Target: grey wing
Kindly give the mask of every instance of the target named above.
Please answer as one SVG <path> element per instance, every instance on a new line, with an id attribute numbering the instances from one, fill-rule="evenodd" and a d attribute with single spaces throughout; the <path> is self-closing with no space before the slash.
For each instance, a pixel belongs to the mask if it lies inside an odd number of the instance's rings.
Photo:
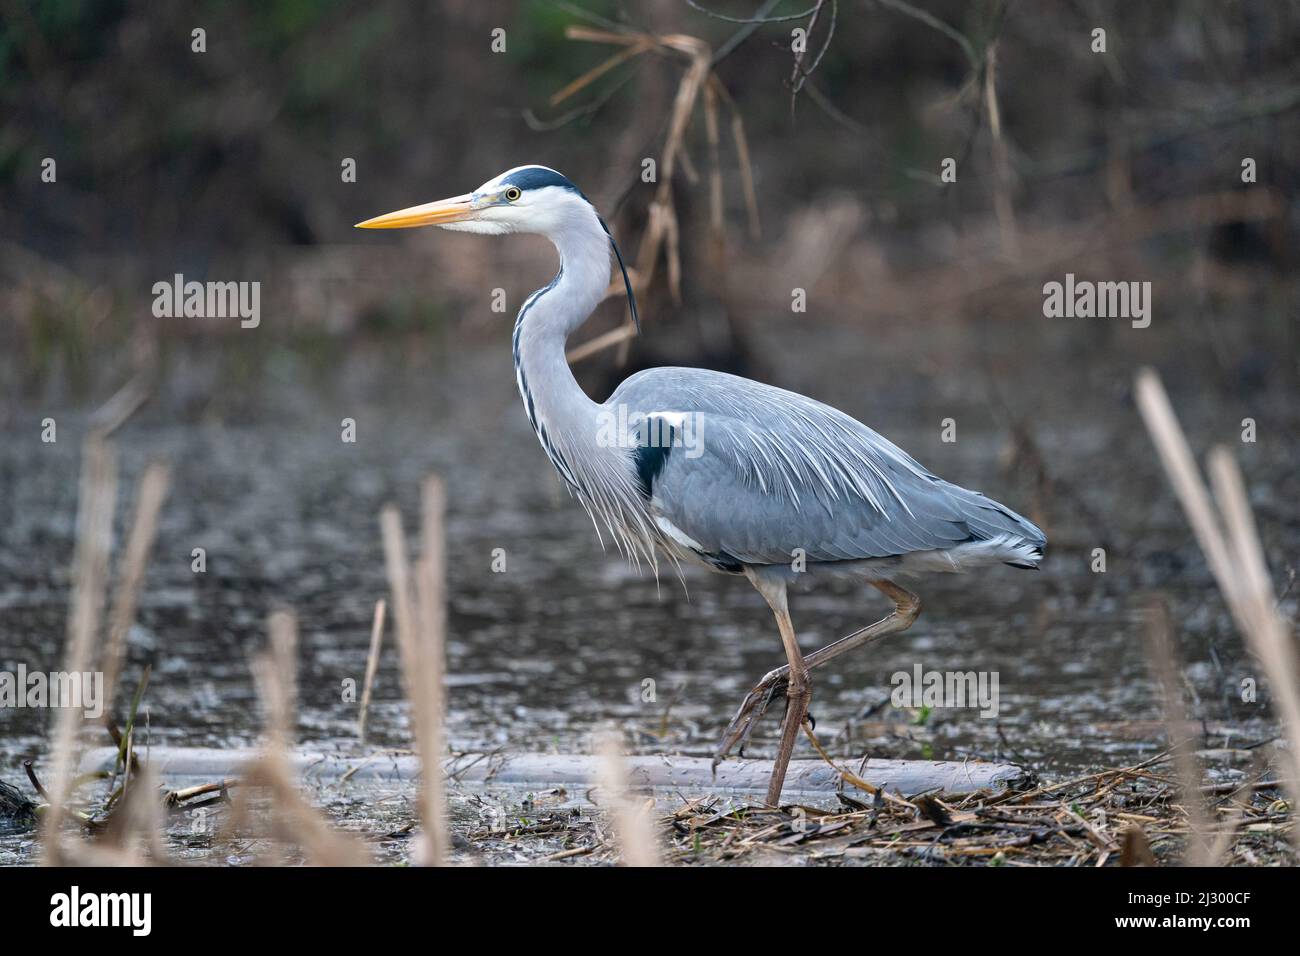
<path id="1" fill-rule="evenodd" d="M 768 564 L 788 563 L 798 547 L 813 562 L 895 556 L 1010 535 L 1041 546 L 1043 535 L 1032 523 L 982 495 L 940 480 L 899 448 L 850 416 L 805 396 L 722 373 L 693 369 L 661 368 L 640 373 L 625 381 L 605 404 L 666 422 L 677 430 L 673 444 L 637 450 L 641 480 L 662 530 L 682 544 L 725 563 Z"/>

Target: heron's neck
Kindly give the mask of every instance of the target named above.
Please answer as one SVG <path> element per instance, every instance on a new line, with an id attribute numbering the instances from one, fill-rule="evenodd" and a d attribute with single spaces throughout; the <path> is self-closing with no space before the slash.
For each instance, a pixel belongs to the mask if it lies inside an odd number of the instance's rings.
<path id="1" fill-rule="evenodd" d="M 577 459 L 593 453 L 596 446 L 598 404 L 589 399 L 578 384 L 565 357 L 567 339 L 571 333 L 583 324 L 603 297 L 609 278 L 609 239 L 593 210 L 588 216 L 573 216 L 564 229 L 550 236 L 560 255 L 560 270 L 550 284 L 529 296 L 519 314 L 514 331 L 514 357 L 518 383 L 529 418 L 543 445 L 563 477 L 572 482 L 575 475 L 565 473 L 578 467 Z"/>
<path id="2" fill-rule="evenodd" d="M 591 400 L 579 386 L 566 360 L 566 342 L 570 334 L 584 323 L 604 295 L 610 272 L 610 240 L 594 211 L 584 202 L 586 214 L 569 217 L 568 227 L 550 235 L 560 255 L 560 269 L 552 283 L 528 298 L 519 314 L 514 333 L 514 355 L 519 387 L 531 422 L 548 457 L 593 520 L 599 532 L 603 525 L 621 550 L 638 562 L 642 556 L 654 567 L 658 533 L 646 506 L 626 442 L 608 441 L 608 408 Z"/>

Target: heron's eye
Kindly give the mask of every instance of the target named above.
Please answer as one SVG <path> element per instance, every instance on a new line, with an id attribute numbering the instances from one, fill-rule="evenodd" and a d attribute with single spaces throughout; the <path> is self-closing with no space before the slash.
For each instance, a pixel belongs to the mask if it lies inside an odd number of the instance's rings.
<path id="1" fill-rule="evenodd" d="M 517 187 L 511 186 L 506 189 L 504 193 L 505 198 L 510 202 L 514 202 L 521 198 L 521 190 Z"/>

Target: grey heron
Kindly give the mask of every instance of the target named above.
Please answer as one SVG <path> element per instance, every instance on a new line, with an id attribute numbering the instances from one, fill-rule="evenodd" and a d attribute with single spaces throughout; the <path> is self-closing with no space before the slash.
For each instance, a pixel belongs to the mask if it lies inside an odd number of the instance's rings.
<path id="1" fill-rule="evenodd" d="M 921 572 L 959 572 L 996 563 L 1036 569 L 1043 558 L 1046 536 L 1032 522 L 980 493 L 941 480 L 888 440 L 843 412 L 796 393 L 729 374 L 693 368 L 654 367 L 627 378 L 604 403 L 593 402 L 579 386 L 566 360 L 566 341 L 588 318 L 607 291 L 612 251 L 622 272 L 634 321 L 636 302 L 616 243 L 594 206 L 572 182 L 547 166 L 527 165 L 506 171 L 465 195 L 395 211 L 357 224 L 361 228 L 404 228 L 429 225 L 481 234 L 538 233 L 553 242 L 561 260 L 555 278 L 524 301 L 514 326 L 513 349 L 517 382 L 531 426 L 562 481 L 585 508 L 598 532 L 605 528 L 620 549 L 635 560 L 697 561 L 718 572 L 747 577 L 775 616 L 787 663 L 765 675 L 743 701 L 717 748 L 715 762 L 745 743 L 772 700 L 786 697 L 785 715 L 766 802 L 777 805 L 794 744 L 811 699 L 811 671 L 852 650 L 908 628 L 920 613 L 920 600 L 895 580 Z M 850 576 L 883 592 L 895 607 L 886 617 L 808 655 L 801 651 L 786 601 L 789 584 L 803 577 Z"/>

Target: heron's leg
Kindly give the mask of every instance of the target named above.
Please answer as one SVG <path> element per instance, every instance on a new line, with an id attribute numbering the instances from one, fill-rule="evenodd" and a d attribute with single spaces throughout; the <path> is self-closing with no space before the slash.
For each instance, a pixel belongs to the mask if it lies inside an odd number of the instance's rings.
<path id="1" fill-rule="evenodd" d="M 783 579 L 765 576 L 760 572 L 746 572 L 749 578 L 770 606 L 775 616 L 788 662 L 784 670 L 786 674 L 786 710 L 781 739 L 770 780 L 766 799 L 769 805 L 778 805 L 788 765 L 799 730 L 803 723 L 811 696 L 811 685 L 808 675 L 808 668 L 800 651 L 788 609 L 786 584 Z"/>
<path id="2" fill-rule="evenodd" d="M 823 665 L 845 652 L 907 629 L 916 619 L 920 612 L 920 599 L 915 595 L 887 580 L 875 580 L 869 582 L 895 602 L 895 611 L 882 620 L 863 628 L 808 655 L 803 661 L 806 668 L 811 669 Z M 783 695 L 789 680 L 789 666 L 783 666 L 768 673 L 747 696 L 725 732 L 714 759 L 714 766 L 738 744 L 743 748 L 753 730 L 773 700 Z"/>

